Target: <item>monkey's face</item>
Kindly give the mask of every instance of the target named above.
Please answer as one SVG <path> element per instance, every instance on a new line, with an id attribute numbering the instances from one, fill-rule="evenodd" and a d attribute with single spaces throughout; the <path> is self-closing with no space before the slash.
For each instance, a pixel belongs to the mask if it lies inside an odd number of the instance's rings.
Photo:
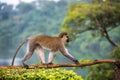
<path id="1" fill-rule="evenodd" d="M 68 35 L 64 35 L 62 39 L 64 41 L 62 42 L 66 42 L 65 43 L 70 41 L 69 36 Z"/>

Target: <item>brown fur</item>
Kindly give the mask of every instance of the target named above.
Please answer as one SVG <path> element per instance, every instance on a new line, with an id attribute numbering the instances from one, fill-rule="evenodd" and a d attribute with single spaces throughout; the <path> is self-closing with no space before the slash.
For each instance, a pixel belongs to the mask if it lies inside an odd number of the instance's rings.
<path id="1" fill-rule="evenodd" d="M 38 46 L 42 46 L 46 48 L 54 51 L 58 51 L 61 46 L 62 48 L 64 43 L 62 42 L 62 38 L 58 37 L 53 37 L 41 35 L 39 35 L 37 36 L 31 37 L 29 41 L 30 42 L 29 45 L 34 47 L 34 48 Z"/>

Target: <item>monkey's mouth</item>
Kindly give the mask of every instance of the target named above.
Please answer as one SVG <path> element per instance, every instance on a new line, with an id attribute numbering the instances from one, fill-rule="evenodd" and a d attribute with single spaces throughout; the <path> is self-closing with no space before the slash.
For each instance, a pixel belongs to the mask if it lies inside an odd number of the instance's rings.
<path id="1" fill-rule="evenodd" d="M 68 38 L 66 42 L 68 43 L 70 40 Z"/>

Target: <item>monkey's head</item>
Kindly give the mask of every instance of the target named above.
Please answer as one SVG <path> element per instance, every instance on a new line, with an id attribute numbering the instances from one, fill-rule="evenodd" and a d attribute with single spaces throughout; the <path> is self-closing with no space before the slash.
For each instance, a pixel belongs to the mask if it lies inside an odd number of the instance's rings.
<path id="1" fill-rule="evenodd" d="M 65 32 L 63 32 L 59 34 L 59 37 L 62 38 L 63 42 L 69 42 L 70 40 L 68 34 Z"/>

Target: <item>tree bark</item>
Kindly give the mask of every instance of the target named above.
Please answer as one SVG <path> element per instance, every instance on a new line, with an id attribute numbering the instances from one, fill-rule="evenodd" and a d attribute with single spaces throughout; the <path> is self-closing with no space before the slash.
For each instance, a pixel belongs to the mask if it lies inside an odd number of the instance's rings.
<path id="1" fill-rule="evenodd" d="M 115 71 L 115 79 L 113 80 L 120 80 L 120 69 L 118 68 L 116 68 Z"/>

